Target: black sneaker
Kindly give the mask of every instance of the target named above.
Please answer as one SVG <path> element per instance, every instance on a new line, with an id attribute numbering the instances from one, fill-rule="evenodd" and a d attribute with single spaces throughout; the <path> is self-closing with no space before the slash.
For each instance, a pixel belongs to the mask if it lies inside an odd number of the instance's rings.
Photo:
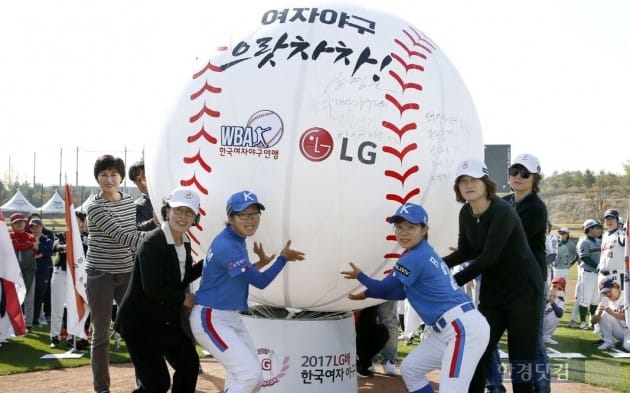
<path id="1" fill-rule="evenodd" d="M 360 378 L 370 378 L 374 377 L 374 373 L 373 372 L 366 368 L 357 368 L 357 373 Z"/>
<path id="2" fill-rule="evenodd" d="M 51 338 L 50 348 L 58 348 L 60 345 L 60 341 L 58 337 L 59 336 L 55 336 Z"/>
<path id="3" fill-rule="evenodd" d="M 82 349 L 80 350 L 87 349 L 90 347 L 90 343 L 88 340 L 80 338 L 77 342 L 77 349 Z"/>

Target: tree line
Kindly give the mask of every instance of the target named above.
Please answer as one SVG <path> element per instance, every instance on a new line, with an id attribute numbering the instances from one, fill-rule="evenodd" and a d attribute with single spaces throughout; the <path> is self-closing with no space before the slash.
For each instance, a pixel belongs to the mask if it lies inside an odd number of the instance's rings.
<path id="1" fill-rule="evenodd" d="M 614 207 L 620 209 L 620 213 L 625 217 L 630 195 L 630 161 L 623 165 L 625 174 L 621 175 L 601 171 L 595 174 L 592 170 L 556 172 L 549 176 L 542 177 L 540 196 L 548 206 L 550 219 L 554 222 L 576 225 L 588 218 L 598 219 L 607 208 Z M 39 182 L 33 185 L 25 181 L 8 184 L 0 180 L 0 205 L 6 203 L 15 193 L 19 189 L 26 199 L 37 207 L 45 204 L 56 191 L 64 198 L 64 187 L 52 186 L 45 186 Z M 99 191 L 97 186 L 71 187 L 74 205 L 78 206 L 89 197 L 90 193 Z M 137 189 L 133 188 L 123 189 L 123 191 L 137 194 Z"/>

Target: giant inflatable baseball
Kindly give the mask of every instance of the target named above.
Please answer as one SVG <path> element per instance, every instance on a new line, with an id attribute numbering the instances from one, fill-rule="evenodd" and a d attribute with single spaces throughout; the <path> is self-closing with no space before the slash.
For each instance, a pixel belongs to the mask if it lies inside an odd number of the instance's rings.
<path id="1" fill-rule="evenodd" d="M 317 311 L 345 311 L 369 305 L 348 300 L 346 295 L 361 288 L 356 280 L 345 280 L 340 274 L 352 260 L 370 276 L 381 279 L 401 253 L 386 218 L 407 201 L 422 204 L 430 214 L 430 241 L 442 256 L 456 243 L 458 206 L 453 192 L 454 168 L 464 157 L 483 157 L 482 134 L 473 102 L 458 73 L 437 44 L 413 24 L 393 15 L 355 6 L 338 4 L 320 7 L 269 9 L 261 14 L 251 33 L 207 55 L 189 75 L 189 79 L 159 139 L 146 149 L 148 184 L 155 207 L 174 186 L 192 186 L 202 194 L 202 215 L 200 225 L 191 230 L 195 251 L 200 259 L 226 222 L 225 203 L 229 196 L 239 190 L 252 190 L 266 206 L 258 232 L 251 240 L 262 242 L 266 250 L 277 254 L 289 238 L 293 247 L 307 253 L 305 262 L 290 263 L 270 286 L 261 292 L 251 287 L 250 300 L 267 305 Z"/>

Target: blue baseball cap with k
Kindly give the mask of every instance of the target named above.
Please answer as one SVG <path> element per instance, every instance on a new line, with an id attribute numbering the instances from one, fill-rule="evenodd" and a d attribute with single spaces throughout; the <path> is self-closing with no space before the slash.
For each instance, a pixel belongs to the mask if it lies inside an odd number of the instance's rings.
<path id="1" fill-rule="evenodd" d="M 226 204 L 226 209 L 227 215 L 232 215 L 239 212 L 243 211 L 251 205 L 256 204 L 260 210 L 265 210 L 265 207 L 258 200 L 257 196 L 251 191 L 243 190 L 232 195 L 228 200 Z"/>
<path id="2" fill-rule="evenodd" d="M 396 223 L 401 220 L 405 220 L 412 224 L 423 224 L 428 225 L 428 214 L 422 206 L 416 204 L 410 203 L 405 203 L 396 210 L 395 214 L 388 218 L 388 222 L 392 223 Z"/>

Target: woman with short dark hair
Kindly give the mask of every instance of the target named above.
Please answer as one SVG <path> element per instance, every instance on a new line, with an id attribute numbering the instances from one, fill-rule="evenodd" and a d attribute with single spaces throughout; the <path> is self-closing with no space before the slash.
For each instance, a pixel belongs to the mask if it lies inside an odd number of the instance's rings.
<path id="1" fill-rule="evenodd" d="M 109 371 L 109 337 L 113 302 L 120 304 L 128 285 L 133 267 L 134 254 L 145 232 L 138 232 L 136 228 L 135 209 L 132 197 L 119 191 L 120 185 L 125 175 L 125 165 L 122 159 L 107 154 L 98 157 L 94 165 L 94 175 L 101 189 L 87 209 L 88 249 L 86 257 L 87 289 L 88 303 L 90 307 L 93 330 L 91 350 L 91 361 L 94 389 L 98 393 L 108 393 L 110 384 Z"/>
<path id="2" fill-rule="evenodd" d="M 457 166 L 454 188 L 457 200 L 464 203 L 459 213 L 459 233 L 457 249 L 443 259 L 451 267 L 470 261 L 466 267 L 453 276 L 460 286 L 480 275 L 481 281 L 478 307 L 490 326 L 490 338 L 488 346 L 476 369 L 469 392 L 484 392 L 489 358 L 504 332 L 508 331 L 508 353 L 512 368 L 512 384 L 514 392 L 532 392 L 533 381 L 531 369 L 535 367 L 537 334 L 540 320 L 532 316 L 540 315 L 542 304 L 543 280 L 541 272 L 527 242 L 526 236 L 517 213 L 508 202 L 494 195 L 495 185 L 489 177 L 486 165 L 478 159 L 467 159 Z"/>

